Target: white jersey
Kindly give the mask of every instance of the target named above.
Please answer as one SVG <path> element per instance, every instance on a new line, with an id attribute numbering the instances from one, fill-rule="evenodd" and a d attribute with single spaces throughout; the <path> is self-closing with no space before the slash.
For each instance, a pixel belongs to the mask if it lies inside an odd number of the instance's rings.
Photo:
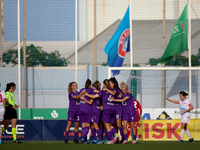
<path id="1" fill-rule="evenodd" d="M 193 107 L 191 101 L 188 99 L 184 100 L 185 101 L 182 100 L 178 101 L 179 103 L 180 112 L 182 110 L 186 110 L 190 108 L 191 107 Z M 189 110 L 188 112 L 186 112 L 180 115 L 188 114 L 189 113 L 190 114 Z"/>
<path id="2" fill-rule="evenodd" d="M 4 107 L 3 104 L 3 99 L 6 98 L 5 93 L 4 91 L 0 91 L 0 108 L 3 107 Z"/>

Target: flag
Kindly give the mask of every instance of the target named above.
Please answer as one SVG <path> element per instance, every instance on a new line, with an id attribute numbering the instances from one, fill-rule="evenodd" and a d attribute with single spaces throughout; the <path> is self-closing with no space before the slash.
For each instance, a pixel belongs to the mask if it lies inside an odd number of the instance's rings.
<path id="1" fill-rule="evenodd" d="M 172 56 L 186 50 L 188 50 L 188 26 L 187 9 L 187 3 L 183 11 L 174 28 L 169 42 L 165 51 L 161 59 L 161 63 L 165 63 L 171 61 L 173 57 Z"/>
<path id="2" fill-rule="evenodd" d="M 123 63 L 126 52 L 129 52 L 130 50 L 130 42 L 129 25 L 129 6 L 119 26 L 116 31 L 112 37 L 108 42 L 106 45 L 104 50 L 105 52 L 108 56 L 108 63 L 110 67 L 121 67 Z M 118 70 L 114 70 L 116 71 L 112 71 L 114 76 L 118 74 L 119 74 L 120 71 Z"/>

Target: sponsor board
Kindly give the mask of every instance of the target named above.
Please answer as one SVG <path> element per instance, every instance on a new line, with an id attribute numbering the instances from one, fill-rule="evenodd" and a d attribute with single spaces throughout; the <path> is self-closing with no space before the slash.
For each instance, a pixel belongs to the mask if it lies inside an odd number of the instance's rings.
<path id="1" fill-rule="evenodd" d="M 139 123 L 143 126 L 139 126 L 138 129 L 138 136 L 139 140 L 146 141 L 176 141 L 180 140 L 181 136 L 181 121 L 179 120 L 144 120 Z M 188 127 L 194 140 L 200 140 L 200 133 L 199 135 L 200 127 L 200 120 L 190 120 Z M 185 133 L 184 140 L 189 140 L 189 139 Z"/>
<path id="2" fill-rule="evenodd" d="M 143 120 L 163 120 L 176 119 L 180 119 L 181 117 L 179 108 L 143 108 L 142 111 Z M 191 112 L 191 119 L 200 119 L 200 110 L 198 107 L 197 109 L 193 109 Z"/>

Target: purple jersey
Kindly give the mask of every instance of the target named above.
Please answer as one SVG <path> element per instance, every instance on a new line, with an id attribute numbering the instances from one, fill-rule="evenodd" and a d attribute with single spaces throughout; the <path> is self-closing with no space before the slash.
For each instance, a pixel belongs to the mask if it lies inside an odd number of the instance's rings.
<path id="1" fill-rule="evenodd" d="M 103 103 L 103 107 L 104 111 L 106 109 L 115 109 L 114 106 L 114 102 L 110 100 L 110 96 L 111 98 L 112 96 L 109 92 L 105 91 L 100 91 L 98 94 L 100 98 L 101 96 Z"/>
<path id="2" fill-rule="evenodd" d="M 133 98 L 132 94 L 127 92 L 127 93 L 122 95 L 122 98 L 129 97 L 129 99 L 123 102 L 122 103 L 123 108 L 123 112 L 129 113 L 130 111 L 134 111 L 135 113 L 135 110 Z"/>
<path id="3" fill-rule="evenodd" d="M 101 98 L 99 97 L 94 99 L 92 100 L 94 100 L 92 106 L 92 112 L 99 113 L 102 111 L 99 109 Z M 98 94 L 93 92 L 93 94 L 92 95 Z"/>
<path id="4" fill-rule="evenodd" d="M 117 92 L 114 97 L 115 99 L 119 99 L 119 94 L 120 96 L 121 89 L 114 88 L 116 89 L 113 89 L 117 91 Z M 123 104 L 120 102 L 114 102 L 115 104 L 115 106 L 118 106 Z"/>
<path id="5" fill-rule="evenodd" d="M 77 96 L 81 93 L 77 92 L 71 91 L 68 96 L 69 98 L 69 111 L 76 112 L 74 111 L 78 111 L 80 103 L 80 100 L 78 99 L 79 100 L 73 99 L 73 96 Z"/>
<path id="6" fill-rule="evenodd" d="M 91 105 L 90 105 L 83 100 L 81 100 L 80 103 L 80 108 L 89 109 L 91 109 Z M 92 94 L 94 91 L 94 89 L 90 88 L 86 88 L 88 89 L 85 88 L 81 89 L 80 92 L 81 92 L 85 89 L 85 91 L 89 94 Z M 90 98 L 86 96 L 83 97 L 88 101 L 90 101 Z"/>

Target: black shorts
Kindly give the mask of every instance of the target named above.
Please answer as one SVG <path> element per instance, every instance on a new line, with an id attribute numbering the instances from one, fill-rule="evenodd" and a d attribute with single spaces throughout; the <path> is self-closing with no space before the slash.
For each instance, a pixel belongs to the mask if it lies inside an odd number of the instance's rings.
<path id="1" fill-rule="evenodd" d="M 18 119 L 17 118 L 17 111 L 11 107 L 13 106 L 11 105 L 10 104 L 8 108 L 7 106 L 5 112 L 4 116 L 4 120 Z"/>

